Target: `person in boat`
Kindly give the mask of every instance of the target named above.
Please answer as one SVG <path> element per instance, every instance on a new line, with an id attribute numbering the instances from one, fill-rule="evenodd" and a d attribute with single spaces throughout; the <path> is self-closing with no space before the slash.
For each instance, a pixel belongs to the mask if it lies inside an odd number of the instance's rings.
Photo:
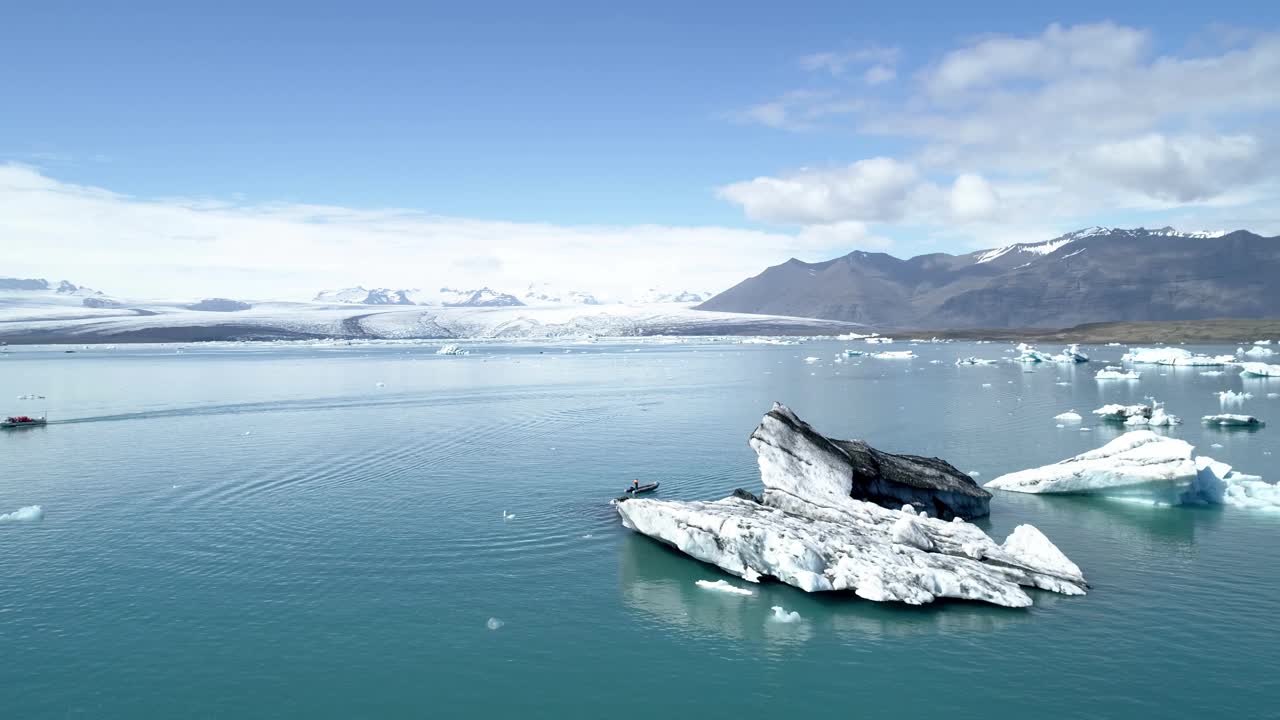
<path id="1" fill-rule="evenodd" d="M 634 479 L 633 484 L 631 489 L 634 494 L 639 488 L 639 483 L 638 479 Z"/>

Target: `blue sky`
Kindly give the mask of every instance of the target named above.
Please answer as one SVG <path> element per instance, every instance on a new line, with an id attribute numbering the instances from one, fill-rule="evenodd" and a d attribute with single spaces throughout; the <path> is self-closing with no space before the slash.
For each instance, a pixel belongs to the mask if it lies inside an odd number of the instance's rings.
<path id="1" fill-rule="evenodd" d="M 1264 59 L 1255 86 L 1268 80 L 1278 11 L 1259 3 L 1072 3 L 1070 7 L 1017 3 L 919 5 L 842 3 L 644 3 L 625 8 L 602 3 L 41 3 L 8 3 L 0 58 L 0 161 L 52 183 L 112 193 L 123 206 L 179 200 L 188 211 L 327 206 L 354 211 L 417 211 L 434 217 L 580 228 L 654 226 L 750 232 L 760 240 L 746 260 L 767 264 L 810 252 L 813 260 L 863 247 L 905 255 L 937 249 L 961 251 L 1093 223 L 1231 222 L 1280 231 L 1268 206 L 1271 176 L 1258 169 L 1223 187 L 1192 177 L 1175 186 L 1154 177 L 1180 172 L 1220 176 L 1223 163 L 1266 165 L 1276 105 L 1265 89 L 1240 87 L 1242 110 L 1133 117 L 1092 137 L 1074 126 L 1008 147 L 953 136 L 939 125 L 899 131 L 923 115 L 981 128 L 997 112 L 1017 130 L 1018 95 L 1084 85 L 1078 79 L 1160 73 L 1162 57 L 1189 63 L 1250 52 Z M 1110 183 L 1133 199 L 1120 202 L 1070 190 L 1070 211 L 1027 205 L 1005 213 L 1010 201 L 1062 181 L 1061 168 L 1078 160 L 1073 188 Z M 967 51 L 994 80 L 939 81 L 948 58 Z M 19 258 L 22 268 L 56 274 L 76 248 Z M 523 281 L 501 254 L 483 249 L 474 253 L 506 282 Z M 809 190 L 827 192 L 849 185 L 858 198 L 816 208 Z M 31 218 L 0 220 L 0 234 L 53 231 Z M 1115 51 L 1114 67 L 1089 64 L 1135 36 L 1135 51 Z M 1039 74 L 997 64 L 1018 61 L 1061 65 Z M 736 265 L 704 277 L 713 286 L 746 269 Z M 231 282 L 235 265 L 225 258 L 211 281 Z M 1115 166 L 1114 155 L 1136 151 L 1146 164 Z M 392 283 L 373 267 L 354 282 Z M 450 248 L 451 264 L 468 265 L 466 249 Z M 994 37 L 1031 46 L 1019 48 L 982 44 Z M 341 273 L 324 271 L 315 282 L 343 282 Z M 264 262 L 244 259 L 245 270 L 261 274 Z M 1174 166 L 1152 165 L 1153 156 L 1176 158 Z M 979 107 L 992 98 L 1008 96 L 1005 106 Z M 1063 140 L 1060 156 L 1040 153 Z M 949 192 L 950 210 L 932 207 Z M 857 165 L 876 158 L 899 164 Z M 757 177 L 779 182 L 744 186 Z"/>

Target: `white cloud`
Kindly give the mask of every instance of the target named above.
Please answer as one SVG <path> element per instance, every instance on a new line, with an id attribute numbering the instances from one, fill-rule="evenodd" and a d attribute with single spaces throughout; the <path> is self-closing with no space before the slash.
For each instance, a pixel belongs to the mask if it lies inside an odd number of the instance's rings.
<path id="1" fill-rule="evenodd" d="M 927 76 L 927 87 L 936 94 L 946 94 L 993 86 L 1005 80 L 1034 77 L 1053 77 L 1073 73 L 1096 71 L 1106 72 L 1134 63 L 1145 51 L 1150 41 L 1146 32 L 1105 22 L 1096 24 L 1065 27 L 1052 23 L 1040 36 L 1030 37 L 992 36 L 947 54 Z"/>
<path id="2" fill-rule="evenodd" d="M 875 65 L 865 71 L 863 78 L 866 84 L 874 86 L 883 84 L 893 80 L 896 76 L 896 72 L 893 68 L 883 65 Z"/>
<path id="3" fill-rule="evenodd" d="M 887 47 L 869 47 L 856 50 L 837 52 L 824 52 L 807 55 L 800 58 L 800 66 L 809 71 L 824 71 L 834 76 L 840 76 L 850 67 L 872 64 L 883 66 L 891 66 L 897 63 L 900 53 L 899 48 Z"/>
<path id="4" fill-rule="evenodd" d="M 719 227 L 631 226 L 566 226 L 444 217 L 400 209 L 366 209 L 298 204 L 241 204 L 215 200 L 134 198 L 99 188 L 61 182 L 27 166 L 0 165 L 0 238 L 4 238 L 4 274 L 67 279 L 128 297 L 236 296 L 248 299 L 308 298 L 320 289 L 353 285 L 405 287 L 475 286 L 486 284 L 511 293 L 537 281 L 623 299 L 647 288 L 721 290 L 792 254 L 816 261 L 846 251 L 839 239 Z"/>
<path id="5" fill-rule="evenodd" d="M 721 196 L 742 206 L 749 218 L 774 223 L 819 224 L 848 220 L 869 221 L 889 221 L 901 218 L 908 197 L 917 183 L 917 174 L 913 166 L 888 157 L 879 157 L 857 161 L 847 167 L 829 170 L 804 170 L 782 177 L 758 177 L 752 180 L 731 184 L 720 189 Z"/>
<path id="6" fill-rule="evenodd" d="M 980 175 L 967 173 L 957 177 L 952 185 L 949 196 L 949 204 L 952 215 L 958 220 L 967 221 L 986 219 L 991 217 L 997 211 L 999 204 L 998 195 L 987 180 Z"/>
<path id="7" fill-rule="evenodd" d="M 1216 197 L 1235 187 L 1253 182 L 1261 175 L 1264 168 L 1262 149 L 1257 139 L 1249 135 L 1211 136 L 1185 135 L 1174 137 L 1153 133 L 1137 138 L 1098 145 L 1077 156 L 1074 169 L 1094 179 L 1164 201 L 1182 203 L 1190 203 Z"/>
<path id="8" fill-rule="evenodd" d="M 841 253 L 846 253 L 856 249 L 867 250 L 888 250 L 893 244 L 892 240 L 873 233 L 866 224 L 858 221 L 845 221 L 835 223 L 805 226 L 796 236 L 803 247 L 819 250 L 836 249 Z"/>
<path id="9" fill-rule="evenodd" d="M 1179 208 L 1214 209 L 1192 215 L 1216 226 L 1274 228 L 1274 199 L 1280 180 L 1275 148 L 1280 146 L 1280 33 L 1206 33 L 1209 41 L 1184 44 L 1182 51 L 1156 54 L 1157 39 L 1145 29 L 1105 22 L 1072 26 L 1054 25 L 1024 36 L 990 35 L 961 42 L 887 90 L 873 82 L 874 61 L 863 59 L 861 84 L 832 79 L 827 90 L 811 88 L 806 96 L 792 97 L 786 109 L 790 118 L 806 118 L 803 129 L 813 134 L 831 130 L 833 143 L 848 142 L 850 129 L 857 131 L 857 147 L 873 147 L 887 138 L 897 153 L 877 161 L 914 169 L 914 178 L 900 179 L 893 192 L 843 191 L 840 171 L 801 173 L 728 185 L 720 195 L 742 206 L 749 217 L 779 222 L 820 223 L 846 219 L 892 223 L 918 234 L 920 226 L 955 236 L 949 222 L 982 235 L 1024 231 L 1031 240 L 1046 227 L 1070 228 L 1106 222 L 1120 213 L 1167 213 L 1171 221 Z M 854 65 L 838 54 L 825 53 L 806 58 L 805 68 L 837 74 Z M 823 114 L 819 109 L 854 100 L 845 114 Z M 1141 222 L 1164 222 L 1154 215 Z"/>

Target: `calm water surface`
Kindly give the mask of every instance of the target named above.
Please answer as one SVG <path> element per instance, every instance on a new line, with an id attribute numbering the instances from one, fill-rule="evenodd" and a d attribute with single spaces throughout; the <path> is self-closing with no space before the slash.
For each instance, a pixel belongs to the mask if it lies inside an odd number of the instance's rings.
<path id="1" fill-rule="evenodd" d="M 781 400 L 828 434 L 864 438 L 881 448 L 941 456 L 982 479 L 1082 452 L 1119 434 L 1086 416 L 1098 405 L 1155 396 L 1189 422 L 1168 432 L 1241 469 L 1274 481 L 1280 441 L 1280 382 L 1148 367 L 1140 383 L 1093 381 L 1098 367 L 954 367 L 956 356 L 1008 357 L 1005 345 L 920 345 L 916 361 L 830 361 L 847 343 L 811 342 L 801 346 L 693 345 L 476 346 L 468 357 L 438 357 L 430 347 L 165 347 L 101 349 L 16 349 L 0 359 L 0 412 L 50 412 L 50 427 L 0 434 L 0 513 L 40 503 L 43 522 L 0 522 L 0 695 L 4 718 L 357 717 L 777 717 L 817 712 L 864 717 L 1280 717 L 1280 513 L 1231 509 L 1153 508 L 1099 499 L 997 495 L 987 530 L 1000 539 L 1022 521 L 1037 525 L 1083 568 L 1094 589 L 1083 599 L 1034 592 L 1035 608 L 1016 611 L 955 602 L 911 609 L 766 585 L 748 599 L 702 591 L 693 582 L 722 574 L 621 528 L 608 500 L 633 478 L 662 480 L 662 498 L 713 499 L 760 482 L 746 437 L 773 400 Z M 1214 391 L 1244 388 L 1255 395 L 1241 407 L 1274 425 L 1258 432 L 1213 430 L 1195 420 L 1220 408 Z M 804 621 L 790 626 L 767 622 L 772 604 L 800 612 Z M 1057 428 L 1053 416 L 1072 408 L 1086 415 L 1083 427 Z M 1122 348 L 1087 348 L 1102 361 L 1119 359 Z M 14 401 L 26 392 L 47 395 L 44 401 Z"/>

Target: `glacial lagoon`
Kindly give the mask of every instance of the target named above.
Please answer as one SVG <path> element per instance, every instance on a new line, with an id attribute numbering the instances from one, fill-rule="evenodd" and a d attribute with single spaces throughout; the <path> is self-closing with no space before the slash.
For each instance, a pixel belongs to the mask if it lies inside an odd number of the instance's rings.
<path id="1" fill-rule="evenodd" d="M 622 528 L 610 501 L 634 478 L 660 481 L 662 499 L 714 499 L 760 483 L 747 436 L 777 399 L 828 435 L 861 438 L 884 450 L 941 456 L 981 482 L 1097 448 L 1125 430 L 1092 418 L 1093 408 L 1155 397 L 1185 423 L 1158 430 L 1244 472 L 1278 479 L 1280 381 L 1194 367 L 1141 367 L 1142 380 L 1097 382 L 1094 372 L 1118 361 L 1124 347 L 1085 347 L 1095 362 L 1078 365 L 1012 363 L 1007 343 L 894 344 L 917 359 L 836 358 L 847 348 L 876 350 L 859 342 L 811 341 L 795 346 L 692 340 L 580 343 L 464 344 L 470 355 L 437 356 L 438 343 L 298 344 L 8 348 L 0 360 L 0 412 L 49 413 L 50 426 L 0 433 L 0 514 L 40 504 L 43 518 L 0 522 L 0 683 L 8 716 L 28 718 L 272 717 L 761 717 L 814 713 L 948 718 L 1269 716 L 1280 693 L 1273 660 L 1280 641 L 1280 512 L 1228 507 L 1155 507 L 1117 500 L 996 493 L 983 529 L 999 542 L 1021 522 L 1036 525 L 1083 570 L 1092 587 L 1084 598 L 1032 591 L 1033 608 L 1010 609 L 947 601 L 916 608 L 741 581 Z M 1241 411 L 1273 423 L 1259 430 L 1202 426 L 1200 416 Z M 755 592 L 745 597 L 700 586 L 720 579 Z M 1227 389 L 1252 395 L 1225 409 L 1216 393 Z M 955 366 L 965 356 L 1003 360 L 995 365 Z M 1054 420 L 1071 409 L 1084 416 L 1078 424 Z M 1233 346 L 1195 348 L 1211 356 L 1235 351 Z M 774 605 L 800 618 L 780 623 Z"/>

